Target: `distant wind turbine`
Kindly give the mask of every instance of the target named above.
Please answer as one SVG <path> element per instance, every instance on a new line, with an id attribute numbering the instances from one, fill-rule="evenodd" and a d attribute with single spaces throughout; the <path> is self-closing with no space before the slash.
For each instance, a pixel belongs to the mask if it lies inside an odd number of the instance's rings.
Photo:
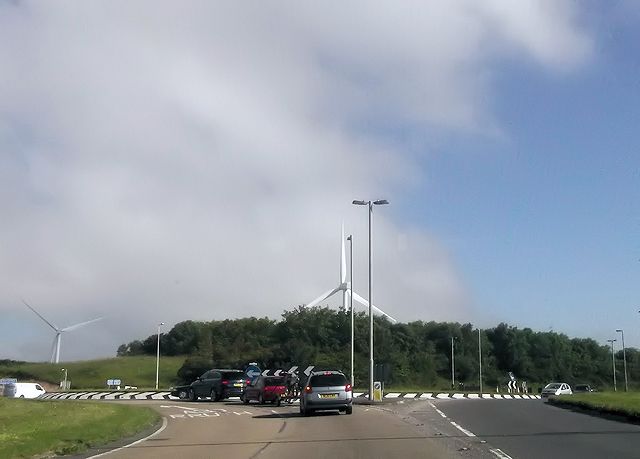
<path id="1" fill-rule="evenodd" d="M 348 298 L 353 292 L 353 299 L 362 305 L 367 307 L 369 306 L 369 302 L 357 293 L 352 291 L 350 283 L 346 279 L 347 273 L 346 264 L 344 226 L 342 224 L 341 245 L 340 283 L 337 287 L 324 293 L 320 296 L 309 303 L 306 307 L 312 307 L 339 292 L 342 292 L 343 296 L 343 307 L 346 311 Z M 398 321 L 374 305 L 372 305 L 372 309 L 376 312 L 387 318 L 391 321 L 395 323 Z"/>
<path id="2" fill-rule="evenodd" d="M 24 300 L 21 301 L 57 333 L 56 334 L 52 346 L 52 353 L 50 363 L 59 363 L 61 340 L 62 333 L 74 330 L 94 322 L 98 321 L 102 319 L 102 317 L 94 319 L 84 322 L 69 326 L 62 329 L 53 324 L 46 319 L 37 311 Z"/>

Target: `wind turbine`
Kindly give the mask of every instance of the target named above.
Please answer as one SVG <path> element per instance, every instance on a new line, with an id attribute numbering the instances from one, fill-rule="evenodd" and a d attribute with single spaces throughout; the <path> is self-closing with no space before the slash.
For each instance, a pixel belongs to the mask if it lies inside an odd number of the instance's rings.
<path id="1" fill-rule="evenodd" d="M 362 305 L 367 307 L 369 306 L 369 302 L 357 293 L 352 291 L 350 283 L 346 279 L 347 273 L 346 264 L 344 226 L 342 224 L 341 245 L 340 283 L 337 287 L 324 293 L 320 296 L 309 303 L 306 307 L 312 307 L 339 292 L 342 292 L 343 296 L 343 308 L 347 310 L 347 302 L 349 295 L 353 294 L 353 299 Z M 387 318 L 394 323 L 398 321 L 374 305 L 371 306 L 374 311 Z"/>
<path id="2" fill-rule="evenodd" d="M 69 326 L 62 329 L 53 324 L 46 319 L 37 311 L 24 300 L 21 301 L 56 332 L 54 340 L 52 344 L 52 353 L 50 363 L 59 363 L 61 340 L 62 333 L 74 330 L 79 328 L 85 325 L 98 321 L 102 319 L 102 317 L 94 319 L 84 322 Z"/>

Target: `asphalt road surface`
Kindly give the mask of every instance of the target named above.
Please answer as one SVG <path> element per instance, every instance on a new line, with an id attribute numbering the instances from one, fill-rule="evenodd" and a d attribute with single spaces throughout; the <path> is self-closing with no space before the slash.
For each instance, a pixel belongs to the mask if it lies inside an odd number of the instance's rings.
<path id="1" fill-rule="evenodd" d="M 162 432 L 137 444 L 108 454 L 106 458 L 231 458 L 235 459 L 340 458 L 471 458 L 478 459 L 575 458 L 640 458 L 640 426 L 602 419 L 549 406 L 540 401 L 512 400 L 465 400 L 408 401 L 374 406 L 354 405 L 353 415 L 333 413 L 319 413 L 310 417 L 300 417 L 297 406 L 246 405 L 236 402 L 223 403 L 170 401 L 118 402 L 150 405 L 166 418 L 167 426 Z"/>
<path id="2" fill-rule="evenodd" d="M 640 458 L 640 426 L 593 416 L 560 408 L 538 401 L 480 400 L 443 400 L 432 402 L 449 420 L 457 423 L 489 444 L 515 459 L 544 458 L 582 459 L 597 458 Z"/>

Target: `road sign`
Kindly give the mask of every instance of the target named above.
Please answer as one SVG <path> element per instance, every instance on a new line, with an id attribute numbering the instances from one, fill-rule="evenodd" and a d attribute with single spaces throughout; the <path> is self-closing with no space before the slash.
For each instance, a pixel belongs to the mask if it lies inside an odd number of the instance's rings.
<path id="1" fill-rule="evenodd" d="M 376 401 L 382 401 L 383 396 L 382 385 L 380 381 L 375 381 L 373 387 L 373 400 Z"/>
<path id="2" fill-rule="evenodd" d="M 0 380 L 0 384 L 3 385 L 11 384 L 15 384 L 17 383 L 17 379 L 15 378 L 3 378 L 1 379 Z"/>
<path id="3" fill-rule="evenodd" d="M 315 366 L 311 365 L 309 366 L 305 369 L 304 374 L 307 376 L 309 376 L 314 367 Z"/>
<path id="4" fill-rule="evenodd" d="M 257 378 L 257 377 L 261 375 L 262 371 L 261 370 L 258 366 L 254 364 L 250 364 L 245 370 L 245 374 L 251 379 Z"/>
<path id="5" fill-rule="evenodd" d="M 107 386 L 117 386 L 121 385 L 121 380 L 119 379 L 110 379 L 108 380 L 107 381 Z"/>

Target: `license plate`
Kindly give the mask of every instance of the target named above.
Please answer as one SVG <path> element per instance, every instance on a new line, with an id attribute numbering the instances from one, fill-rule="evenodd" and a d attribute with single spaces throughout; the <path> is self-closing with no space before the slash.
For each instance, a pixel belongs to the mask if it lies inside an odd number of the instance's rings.
<path id="1" fill-rule="evenodd" d="M 332 394 L 319 394 L 319 397 L 322 398 L 337 398 L 338 396 L 338 394 L 334 394 L 336 393 Z"/>
<path id="2" fill-rule="evenodd" d="M 234 387 L 242 387 L 242 383 L 234 383 Z"/>

